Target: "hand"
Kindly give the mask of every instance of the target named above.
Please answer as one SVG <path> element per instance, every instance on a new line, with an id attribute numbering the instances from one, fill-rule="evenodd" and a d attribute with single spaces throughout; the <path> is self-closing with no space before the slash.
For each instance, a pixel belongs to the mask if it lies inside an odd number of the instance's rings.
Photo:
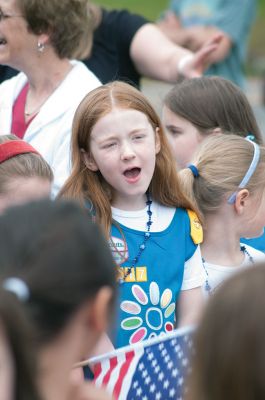
<path id="1" fill-rule="evenodd" d="M 220 33 L 216 35 L 210 40 L 202 46 L 199 50 L 195 52 L 193 57 L 187 56 L 183 56 L 183 63 L 180 59 L 179 69 L 178 67 L 179 71 L 185 78 L 191 78 L 200 77 L 203 73 L 210 65 L 210 57 L 215 50 L 217 50 L 223 38 L 223 34 Z"/>
<path id="2" fill-rule="evenodd" d="M 94 383 L 89 381 L 86 381 L 81 385 L 73 387 L 69 399 L 70 400 L 114 400 L 112 396 L 108 394 L 105 390 L 101 388 L 97 388 Z"/>
<path id="3" fill-rule="evenodd" d="M 186 27 L 185 29 L 187 37 L 186 46 L 189 49 L 194 52 L 199 50 L 203 45 L 207 43 L 218 34 L 222 33 L 219 29 L 213 26 L 194 25 L 196 26 Z"/>
<path id="4" fill-rule="evenodd" d="M 101 388 L 97 388 L 92 381 L 85 381 L 83 374 L 81 369 L 72 369 L 70 377 L 70 389 L 67 396 L 67 400 L 114 400 L 112 396 L 108 394 L 105 390 Z"/>

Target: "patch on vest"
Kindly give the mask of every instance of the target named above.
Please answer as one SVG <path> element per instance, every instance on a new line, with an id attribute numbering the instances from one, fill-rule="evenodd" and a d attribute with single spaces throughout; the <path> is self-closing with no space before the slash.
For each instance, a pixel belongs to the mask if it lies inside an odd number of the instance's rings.
<path id="1" fill-rule="evenodd" d="M 201 224 L 197 215 L 194 211 L 190 210 L 187 210 L 190 221 L 190 234 L 192 239 L 195 244 L 199 244 L 202 243 L 203 239 L 203 230 Z"/>
<path id="2" fill-rule="evenodd" d="M 112 236 L 111 240 L 109 240 L 109 244 L 114 260 L 116 263 L 116 264 L 120 265 L 125 262 L 128 258 L 129 257 L 127 244 L 126 241 L 120 238 Z"/>

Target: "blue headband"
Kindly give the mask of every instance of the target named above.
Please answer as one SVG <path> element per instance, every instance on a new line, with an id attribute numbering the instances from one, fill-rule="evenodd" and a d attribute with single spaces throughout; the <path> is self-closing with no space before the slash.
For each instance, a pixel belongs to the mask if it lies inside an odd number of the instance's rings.
<path id="1" fill-rule="evenodd" d="M 199 173 L 198 169 L 195 165 L 191 164 L 186 167 L 188 168 L 192 171 L 193 175 L 195 178 L 199 177 Z"/>
<path id="2" fill-rule="evenodd" d="M 240 183 L 238 187 L 238 189 L 242 189 L 247 185 L 249 181 L 256 169 L 259 161 L 260 155 L 260 149 L 258 145 L 249 138 L 247 136 L 246 140 L 248 140 L 254 147 L 254 153 L 252 161 L 245 175 Z M 234 204 L 236 200 L 237 191 L 236 191 L 228 198 L 227 202 L 230 204 Z"/>

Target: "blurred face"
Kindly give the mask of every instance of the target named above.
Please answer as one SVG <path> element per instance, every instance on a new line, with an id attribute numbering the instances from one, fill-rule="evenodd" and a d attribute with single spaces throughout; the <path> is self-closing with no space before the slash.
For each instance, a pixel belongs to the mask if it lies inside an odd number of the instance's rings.
<path id="1" fill-rule="evenodd" d="M 155 169 L 156 155 L 160 149 L 160 145 L 158 133 L 155 133 L 145 114 L 136 110 L 128 109 L 119 109 L 115 108 L 96 123 L 92 130 L 90 143 L 91 161 L 89 168 L 95 171 L 99 170 L 112 189 L 113 200 L 112 205 L 118 208 L 128 210 L 133 210 L 140 209 L 145 207 L 146 198 L 145 194 L 149 186 Z"/>
<path id="2" fill-rule="evenodd" d="M 168 107 L 164 106 L 162 114 L 162 120 L 165 130 L 171 149 L 179 167 L 184 168 L 189 164 L 192 158 L 194 153 L 204 137 L 203 137 L 195 126 L 187 120 L 180 117 L 176 114 L 171 111 Z"/>
<path id="3" fill-rule="evenodd" d="M 25 178 L 20 177 L 13 178 L 6 188 L 6 192 L 0 195 L 0 214 L 8 207 L 17 205 L 25 203 L 29 201 L 36 200 L 47 197 L 50 197 L 51 187 L 51 182 L 47 179 L 36 177 Z"/>
<path id="4" fill-rule="evenodd" d="M 14 398 L 15 381 L 14 372 L 14 362 L 6 335 L 1 322 L 0 322 L 0 396 L 1 400 L 13 400 Z"/>
<path id="5" fill-rule="evenodd" d="M 0 0 L 0 64 L 4 64 L 9 65 L 23 71 L 24 63 L 32 57 L 33 51 L 36 51 L 38 38 L 37 36 L 28 32 L 26 20 L 24 19 L 20 10 L 15 0 Z"/>

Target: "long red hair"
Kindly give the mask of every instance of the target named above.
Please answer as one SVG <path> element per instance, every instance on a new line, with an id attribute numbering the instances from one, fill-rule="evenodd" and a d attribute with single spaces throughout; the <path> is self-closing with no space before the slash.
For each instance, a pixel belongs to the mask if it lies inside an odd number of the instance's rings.
<path id="1" fill-rule="evenodd" d="M 156 155 L 156 163 L 153 177 L 152 177 L 149 189 L 152 198 L 161 204 L 171 207 L 182 207 L 192 209 L 196 211 L 190 199 L 182 192 L 177 175 L 176 164 L 171 152 L 163 130 L 161 122 L 158 116 L 149 102 L 142 93 L 127 83 L 117 81 L 101 86 L 90 92 L 82 101 L 77 110 L 73 121 L 72 140 L 71 146 L 72 156 L 72 173 L 59 193 L 59 197 L 76 199 L 80 203 L 84 205 L 86 201 L 93 209 L 96 219 L 103 228 L 108 236 L 112 220 L 111 209 L 111 191 L 109 186 L 99 171 L 94 172 L 87 168 L 83 159 L 81 150 L 84 149 L 89 155 L 90 149 L 90 137 L 92 129 L 99 119 L 110 112 L 115 107 L 126 109 L 133 109 L 144 113 L 148 119 L 154 130 L 159 127 L 158 132 L 160 140 L 161 148 L 160 152 Z"/>

